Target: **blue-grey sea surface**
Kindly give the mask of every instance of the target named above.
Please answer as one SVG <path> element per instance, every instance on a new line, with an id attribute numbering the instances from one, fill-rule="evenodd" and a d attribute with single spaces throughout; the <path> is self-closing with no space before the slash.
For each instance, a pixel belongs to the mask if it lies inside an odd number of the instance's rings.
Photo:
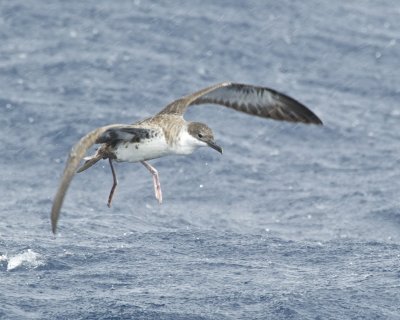
<path id="1" fill-rule="evenodd" d="M 224 1 L 127 1 L 88 0 L 50 1 L 2 0 L 0 10 L 0 319 L 400 319 L 400 2 L 395 0 L 366 1 Z M 116 163 L 119 183 L 112 208 L 105 206 L 112 181 L 107 160 L 76 176 L 64 202 L 57 237 L 51 234 L 49 212 L 71 146 L 90 130 L 111 123 L 130 123 L 152 115 L 176 98 L 223 80 L 273 87 L 303 102 L 325 122 L 323 127 L 278 122 L 249 116 L 218 106 L 195 106 L 186 114 L 187 119 L 207 122 L 224 150 L 223 156 L 206 147 L 187 157 L 167 157 L 150 162 L 159 170 L 164 198 L 162 206 L 155 201 L 151 176 L 141 164 Z"/>

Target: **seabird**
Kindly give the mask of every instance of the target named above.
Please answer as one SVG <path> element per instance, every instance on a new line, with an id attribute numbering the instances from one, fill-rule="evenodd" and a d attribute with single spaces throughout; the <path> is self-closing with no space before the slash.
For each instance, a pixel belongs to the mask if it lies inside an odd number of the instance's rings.
<path id="1" fill-rule="evenodd" d="M 113 183 L 108 200 L 108 206 L 110 206 L 117 183 L 113 161 L 122 162 L 140 162 L 149 170 L 152 176 L 156 198 L 161 205 L 162 197 L 160 182 L 157 170 L 146 161 L 169 155 L 187 155 L 192 153 L 200 147 L 209 147 L 222 154 L 222 148 L 215 142 L 213 132 L 206 124 L 198 122 L 189 122 L 184 120 L 183 116 L 189 106 L 204 104 L 217 104 L 252 115 L 277 120 L 322 125 L 322 121 L 308 108 L 296 100 L 284 94 L 269 88 L 228 82 L 224 82 L 206 88 L 171 102 L 162 110 L 154 116 L 132 124 L 112 124 L 95 129 L 84 136 L 75 144 L 70 152 L 60 184 L 54 199 L 51 214 L 52 232 L 56 232 L 60 211 L 66 192 L 75 173 L 84 171 L 102 159 L 108 159 L 111 168 Z M 87 151 L 94 144 L 101 144 L 95 154 L 84 158 Z M 77 170 L 82 159 L 86 160 L 82 166 Z"/>

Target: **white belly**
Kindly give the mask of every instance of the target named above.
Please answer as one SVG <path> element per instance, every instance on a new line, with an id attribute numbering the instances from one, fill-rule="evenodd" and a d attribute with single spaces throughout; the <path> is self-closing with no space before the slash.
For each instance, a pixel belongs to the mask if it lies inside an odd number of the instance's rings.
<path id="1" fill-rule="evenodd" d="M 114 152 L 116 156 L 116 161 L 135 162 L 148 160 L 158 158 L 167 155 L 171 154 L 170 149 L 164 138 L 159 137 L 152 139 L 146 139 L 139 143 L 123 142 L 117 145 Z"/>
<path id="2" fill-rule="evenodd" d="M 182 130 L 177 138 L 170 144 L 167 143 L 163 133 L 155 137 L 147 139 L 142 139 L 139 143 L 129 142 L 122 142 L 117 145 L 113 151 L 116 158 L 115 160 L 121 162 L 136 162 L 149 160 L 169 155 L 186 155 L 190 154 L 198 148 L 206 145 L 207 144 L 190 136 L 186 130 Z"/>

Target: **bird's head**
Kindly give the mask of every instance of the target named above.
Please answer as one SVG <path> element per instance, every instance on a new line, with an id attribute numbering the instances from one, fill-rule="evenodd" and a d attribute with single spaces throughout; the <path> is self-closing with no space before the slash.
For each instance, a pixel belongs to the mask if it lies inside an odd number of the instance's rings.
<path id="1" fill-rule="evenodd" d="M 206 125 L 202 123 L 196 122 L 190 122 L 187 129 L 189 134 L 194 138 L 199 141 L 202 142 L 202 145 L 211 147 L 212 148 L 222 154 L 222 148 L 216 144 L 214 140 L 214 136 L 212 130 Z"/>

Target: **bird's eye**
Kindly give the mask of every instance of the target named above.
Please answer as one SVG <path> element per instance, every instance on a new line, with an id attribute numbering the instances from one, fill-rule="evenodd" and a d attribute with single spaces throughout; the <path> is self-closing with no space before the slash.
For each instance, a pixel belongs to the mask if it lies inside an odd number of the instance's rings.
<path id="1" fill-rule="evenodd" d="M 203 135 L 200 133 L 198 133 L 198 138 L 203 138 Z"/>

